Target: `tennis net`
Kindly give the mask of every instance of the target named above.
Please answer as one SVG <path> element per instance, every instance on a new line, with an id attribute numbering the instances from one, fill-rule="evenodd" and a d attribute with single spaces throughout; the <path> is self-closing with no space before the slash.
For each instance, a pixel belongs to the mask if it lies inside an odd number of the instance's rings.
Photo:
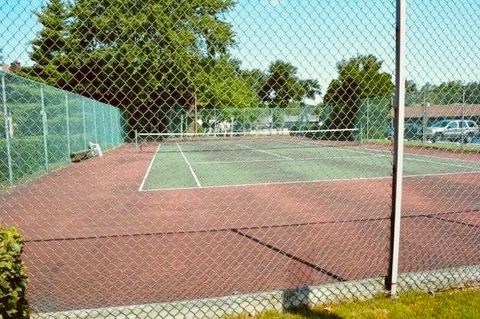
<path id="1" fill-rule="evenodd" d="M 184 152 L 197 152 L 216 151 L 220 152 L 229 151 L 240 151 L 250 147 L 266 149 L 311 148 L 322 147 L 353 147 L 361 145 L 361 137 L 360 130 L 356 128 L 350 128 L 346 129 L 309 130 L 297 131 L 272 131 L 231 132 L 177 133 L 153 133 L 135 132 L 135 146 L 137 151 L 142 152 L 155 151 L 157 145 L 168 144 L 177 144 L 181 145 Z"/>

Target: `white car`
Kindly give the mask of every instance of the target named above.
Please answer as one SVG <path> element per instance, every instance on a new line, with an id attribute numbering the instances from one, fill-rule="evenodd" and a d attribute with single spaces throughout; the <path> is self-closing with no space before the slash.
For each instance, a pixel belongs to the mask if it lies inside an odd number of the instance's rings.
<path id="1" fill-rule="evenodd" d="M 465 143 L 470 143 L 475 136 L 479 134 L 479 127 L 474 121 L 470 120 L 442 120 L 435 123 L 431 126 L 427 128 L 427 138 L 433 142 L 440 140 L 461 141 Z"/>

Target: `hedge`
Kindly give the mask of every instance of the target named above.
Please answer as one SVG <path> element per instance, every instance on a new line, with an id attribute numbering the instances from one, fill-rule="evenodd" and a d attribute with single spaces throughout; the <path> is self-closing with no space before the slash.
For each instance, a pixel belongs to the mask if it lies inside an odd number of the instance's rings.
<path id="1" fill-rule="evenodd" d="M 21 255 L 23 250 L 24 240 L 14 227 L 8 228 L 0 226 L 0 317 L 5 319 L 14 318 L 29 318 L 29 307 L 26 298 L 26 289 L 28 281 L 26 273 L 26 269 L 21 259 Z"/>

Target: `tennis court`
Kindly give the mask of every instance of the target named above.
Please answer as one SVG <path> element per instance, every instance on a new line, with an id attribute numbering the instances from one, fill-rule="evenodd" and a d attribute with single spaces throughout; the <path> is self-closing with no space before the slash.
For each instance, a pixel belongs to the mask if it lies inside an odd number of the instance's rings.
<path id="1" fill-rule="evenodd" d="M 27 238 L 25 258 L 31 277 L 29 296 L 32 304 L 38 311 L 59 311 L 199 299 L 348 281 L 384 276 L 387 270 L 391 196 L 391 156 L 388 146 L 345 141 L 335 142 L 295 136 L 242 137 L 208 139 L 178 138 L 149 143 L 138 153 L 131 144 L 107 152 L 104 156 L 69 166 L 28 183 L 28 193 L 21 193 L 22 189 L 5 195 L 3 204 L 16 212 L 15 219 L 7 215 L 4 221 L 17 224 Z M 478 237 L 471 236 L 478 228 L 478 184 L 480 173 L 477 154 L 457 154 L 450 152 L 407 149 L 406 172 L 404 208 L 402 219 L 402 271 L 407 272 L 479 264 Z M 133 285 L 137 285 L 134 293 L 124 294 Z M 144 278 L 148 278 L 148 284 L 138 285 Z M 193 172 L 202 186 L 197 185 Z"/>
<path id="2" fill-rule="evenodd" d="M 262 184 L 305 183 L 330 181 L 390 178 L 392 155 L 389 150 L 369 148 L 356 141 L 348 141 L 331 143 L 331 141 L 310 139 L 303 136 L 277 135 L 279 136 L 242 136 L 207 138 L 168 138 L 159 142 L 140 187 L 140 191 L 184 189 L 255 185 Z M 406 153 L 404 167 L 406 176 L 423 176 L 470 173 L 480 171 L 480 162 L 432 155 Z"/>

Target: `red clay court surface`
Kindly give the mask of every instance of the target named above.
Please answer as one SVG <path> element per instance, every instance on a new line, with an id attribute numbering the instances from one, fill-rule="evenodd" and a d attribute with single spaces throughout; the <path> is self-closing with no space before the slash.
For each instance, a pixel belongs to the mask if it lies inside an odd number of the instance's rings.
<path id="1" fill-rule="evenodd" d="M 30 278 L 28 298 L 36 311 L 53 311 L 153 303 L 257 292 L 384 276 L 387 272 L 390 221 L 391 179 L 382 179 L 316 182 L 312 183 L 259 185 L 254 186 L 139 192 L 139 186 L 151 160 L 152 152 L 136 153 L 130 145 L 107 152 L 105 156 L 69 166 L 4 193 L 0 196 L 0 208 L 4 224 L 17 224 L 27 239 L 25 256 Z M 480 264 L 480 172 L 472 172 L 456 175 L 425 176 L 405 179 L 401 241 L 400 272 L 407 272 Z M 421 154 L 450 157 L 450 152 L 410 150 Z M 479 161 L 480 154 L 455 154 L 456 158 Z"/>

